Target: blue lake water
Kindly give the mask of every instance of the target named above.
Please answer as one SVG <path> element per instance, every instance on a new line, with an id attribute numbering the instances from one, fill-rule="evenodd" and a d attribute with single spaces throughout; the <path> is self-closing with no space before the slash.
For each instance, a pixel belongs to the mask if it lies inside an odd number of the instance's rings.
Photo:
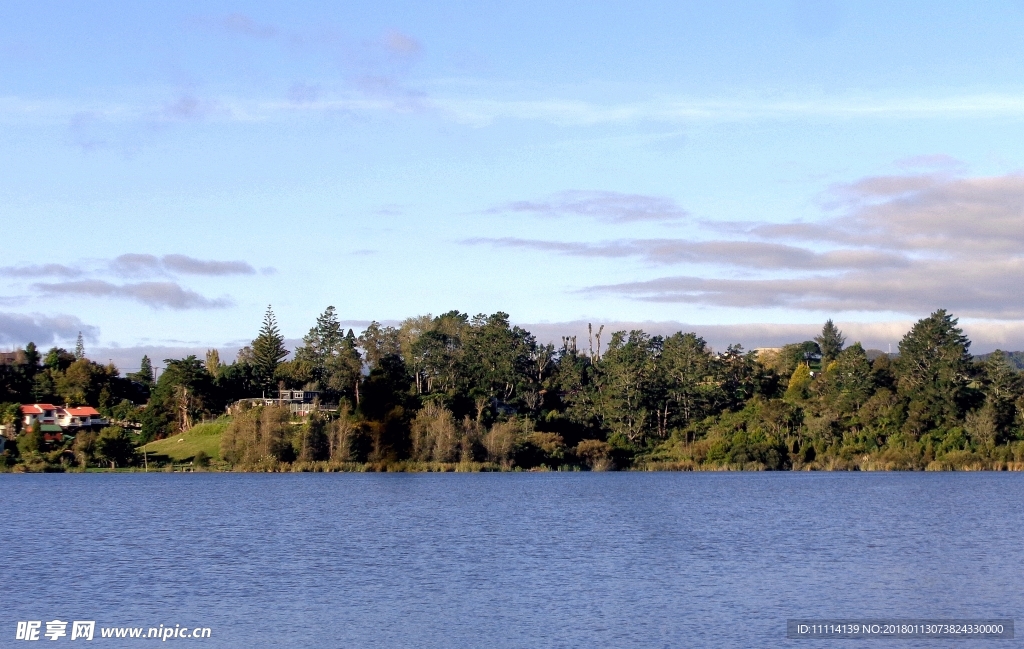
<path id="1" fill-rule="evenodd" d="M 4 517 L 0 539 L 0 646 L 32 646 L 14 640 L 17 620 L 96 620 L 95 646 L 484 648 L 599 647 L 1019 647 L 1023 628 L 1015 640 L 786 640 L 787 617 L 1024 618 L 1024 474 L 822 473 L 551 473 L 541 474 L 183 474 L 0 475 Z M 100 639 L 100 626 L 210 626 L 209 639 L 129 640 Z M 69 635 L 44 647 L 70 643 Z"/>

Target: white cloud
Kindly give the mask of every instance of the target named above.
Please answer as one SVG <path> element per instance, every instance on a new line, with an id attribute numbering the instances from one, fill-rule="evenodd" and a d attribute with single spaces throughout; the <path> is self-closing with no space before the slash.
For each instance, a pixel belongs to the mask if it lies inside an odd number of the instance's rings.
<path id="1" fill-rule="evenodd" d="M 177 310 L 222 308 L 232 305 L 231 299 L 225 298 L 208 298 L 172 282 L 144 282 L 118 285 L 100 280 L 82 280 L 58 283 L 35 283 L 34 288 L 47 295 L 79 296 L 90 297 L 109 297 L 133 300 L 154 308 L 169 308 Z"/>

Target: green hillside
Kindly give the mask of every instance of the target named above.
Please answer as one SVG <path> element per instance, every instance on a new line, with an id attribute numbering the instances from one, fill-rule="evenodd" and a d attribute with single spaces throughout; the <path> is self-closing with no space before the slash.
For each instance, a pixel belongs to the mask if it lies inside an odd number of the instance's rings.
<path id="1" fill-rule="evenodd" d="M 1024 370 L 1024 351 L 1014 351 L 1012 352 L 1004 352 L 1005 357 L 1011 366 L 1018 370 Z M 989 354 L 982 354 L 974 357 L 976 360 L 985 361 L 992 356 Z"/>
<path id="2" fill-rule="evenodd" d="M 158 461 L 162 460 L 167 461 L 182 462 L 191 460 L 198 452 L 203 451 L 213 460 L 218 460 L 220 456 L 220 444 L 221 436 L 230 421 L 229 417 L 222 417 L 214 421 L 200 424 L 183 434 L 174 435 L 170 437 L 152 442 L 143 447 L 151 460 Z"/>

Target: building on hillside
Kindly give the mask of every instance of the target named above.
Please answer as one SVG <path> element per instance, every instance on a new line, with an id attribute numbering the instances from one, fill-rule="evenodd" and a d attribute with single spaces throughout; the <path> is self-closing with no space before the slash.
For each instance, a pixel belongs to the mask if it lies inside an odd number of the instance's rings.
<path id="1" fill-rule="evenodd" d="M 57 406 L 50 404 L 30 404 L 21 406 L 21 413 L 23 417 L 23 427 L 27 428 L 36 423 L 43 425 L 49 425 L 56 424 L 56 417 Z"/>
<path id="2" fill-rule="evenodd" d="M 44 441 L 49 442 L 62 442 L 64 439 L 64 431 L 60 426 L 48 424 L 40 426 L 40 432 L 42 433 Z"/>
<path id="3" fill-rule="evenodd" d="M 72 407 L 64 409 L 59 414 L 57 424 L 63 428 L 85 428 L 100 427 L 109 425 L 109 420 L 103 417 L 96 409 L 86 406 L 81 407 Z"/>
<path id="4" fill-rule="evenodd" d="M 308 390 L 294 390 L 280 389 L 278 402 L 289 403 L 312 403 L 319 398 L 320 392 Z"/>
<path id="5" fill-rule="evenodd" d="M 309 390 L 296 390 L 280 389 L 278 398 L 266 397 L 243 399 L 228 407 L 229 414 L 235 406 L 244 403 L 256 405 L 279 406 L 285 406 L 289 408 L 293 416 L 305 417 L 315 410 L 322 412 L 334 412 L 339 404 L 325 404 L 320 402 L 320 392 Z"/>
<path id="6" fill-rule="evenodd" d="M 109 420 L 103 417 L 96 409 L 86 406 L 65 408 L 49 404 L 29 404 L 21 406 L 21 413 L 23 417 L 23 428 L 28 428 L 39 422 L 45 434 L 47 426 L 55 426 L 57 431 L 49 430 L 50 433 L 83 429 L 89 429 L 109 425 Z"/>
<path id="7" fill-rule="evenodd" d="M 18 363 L 19 359 L 19 352 L 0 352 L 0 365 L 12 365 Z"/>

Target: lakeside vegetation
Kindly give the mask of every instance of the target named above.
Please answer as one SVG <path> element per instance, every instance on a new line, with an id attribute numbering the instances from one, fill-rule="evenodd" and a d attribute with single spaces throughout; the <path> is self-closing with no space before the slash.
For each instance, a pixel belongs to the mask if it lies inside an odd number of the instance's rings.
<path id="1" fill-rule="evenodd" d="M 15 362 L 0 366 L 0 422 L 8 428 L 0 469 L 8 471 L 57 471 L 131 467 L 250 471 L 792 470 L 1024 470 L 1024 375 L 1016 367 L 1020 354 L 991 353 L 975 359 L 955 318 L 942 309 L 917 322 L 899 344 L 899 354 L 868 354 L 859 343 L 849 344 L 830 320 L 815 339 L 752 353 L 736 345 L 716 353 L 694 332 L 655 337 L 639 330 L 606 333 L 600 327 L 582 344 L 568 336 L 556 347 L 509 323 L 507 314 L 469 316 L 456 311 L 407 319 L 396 328 L 373 322 L 359 335 L 342 329 L 333 306 L 326 309 L 291 355 L 269 308 L 258 336 L 228 364 L 213 350 L 200 358 L 165 359 L 166 369 L 156 380 L 148 357 L 139 372 L 122 377 L 115 367 L 88 361 L 81 342 L 74 353 L 55 348 L 43 355 L 31 344 L 18 352 Z M 19 403 L 92 404 L 117 425 L 48 442 L 37 426 L 20 429 Z M 300 418 L 285 406 L 246 401 L 282 388 L 318 391 L 314 413 Z"/>

